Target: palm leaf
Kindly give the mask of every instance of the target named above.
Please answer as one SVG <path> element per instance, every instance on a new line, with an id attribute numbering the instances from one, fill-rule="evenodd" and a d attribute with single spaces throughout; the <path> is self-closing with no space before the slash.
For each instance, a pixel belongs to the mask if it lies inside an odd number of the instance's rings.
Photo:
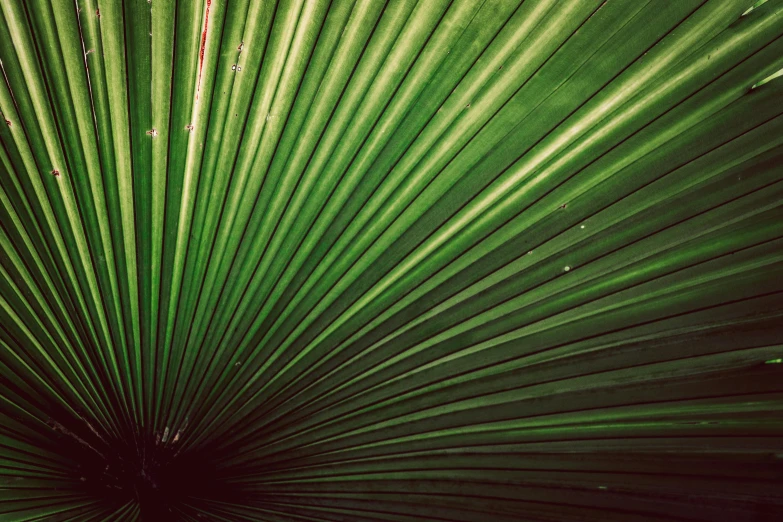
<path id="1" fill-rule="evenodd" d="M 0 4 L 0 110 L 6 122 L 0 131 L 0 520 L 531 521 L 775 520 L 783 511 L 780 483 L 783 421 L 783 1 L 721 0 L 453 0 L 124 0 L 3 0 Z"/>

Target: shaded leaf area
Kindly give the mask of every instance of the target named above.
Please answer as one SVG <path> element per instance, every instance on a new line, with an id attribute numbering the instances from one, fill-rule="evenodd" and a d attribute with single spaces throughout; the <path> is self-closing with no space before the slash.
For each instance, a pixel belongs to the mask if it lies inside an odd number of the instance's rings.
<path id="1" fill-rule="evenodd" d="M 602 521 L 771 521 L 783 518 L 783 78 L 783 1 L 723 0 L 288 0 L 275 3 L 261 0 L 3 0 L 0 4 L 0 141 L 0 518 L 4 521 Z"/>

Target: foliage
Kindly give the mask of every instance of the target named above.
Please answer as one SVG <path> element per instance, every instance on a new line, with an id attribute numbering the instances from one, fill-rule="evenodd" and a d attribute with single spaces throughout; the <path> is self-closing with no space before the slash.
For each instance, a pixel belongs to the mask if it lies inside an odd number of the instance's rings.
<path id="1" fill-rule="evenodd" d="M 723 0 L 283 0 L 1 0 L 0 175 L 0 520 L 477 521 L 560 520 L 772 520 L 783 511 L 780 486 L 783 391 L 783 95 L 783 1 Z"/>

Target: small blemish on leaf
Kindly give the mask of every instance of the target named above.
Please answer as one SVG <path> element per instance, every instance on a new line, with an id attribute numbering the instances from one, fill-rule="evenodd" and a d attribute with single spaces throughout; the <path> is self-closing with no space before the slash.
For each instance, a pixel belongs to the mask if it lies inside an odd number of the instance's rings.
<path id="1" fill-rule="evenodd" d="M 149 135 L 154 138 L 158 136 L 158 131 L 154 128 L 146 132 L 147 135 Z"/>
<path id="2" fill-rule="evenodd" d="M 59 177 L 60 175 L 60 173 L 58 169 L 55 169 L 51 171 L 51 174 L 55 176 L 55 177 Z"/>
<path id="3" fill-rule="evenodd" d="M 12 126 L 12 122 L 10 120 L 6 119 L 5 120 L 5 124 L 6 122 L 7 126 L 11 127 Z"/>
<path id="4" fill-rule="evenodd" d="M 564 272 L 569 272 L 571 270 L 571 266 L 566 265 L 563 269 Z"/>
<path id="5" fill-rule="evenodd" d="M 201 80 L 203 69 L 203 65 L 205 53 L 205 45 L 206 43 L 209 25 L 209 16 L 211 4 L 211 0 L 207 0 L 204 18 L 204 27 L 201 38 L 199 53 L 198 77 L 196 98 L 198 101 L 200 90 Z"/>

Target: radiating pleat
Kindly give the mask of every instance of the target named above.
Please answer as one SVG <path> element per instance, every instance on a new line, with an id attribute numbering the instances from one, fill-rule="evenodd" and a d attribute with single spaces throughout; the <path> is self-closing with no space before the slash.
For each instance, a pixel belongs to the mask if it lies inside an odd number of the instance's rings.
<path id="1" fill-rule="evenodd" d="M 10 521 L 199 520 L 330 521 L 673 521 L 773 521 L 783 515 L 783 226 L 783 1 L 495 0 L 77 0 L 69 2 L 2 0 L 0 9 L 0 280 L 0 519 Z"/>

